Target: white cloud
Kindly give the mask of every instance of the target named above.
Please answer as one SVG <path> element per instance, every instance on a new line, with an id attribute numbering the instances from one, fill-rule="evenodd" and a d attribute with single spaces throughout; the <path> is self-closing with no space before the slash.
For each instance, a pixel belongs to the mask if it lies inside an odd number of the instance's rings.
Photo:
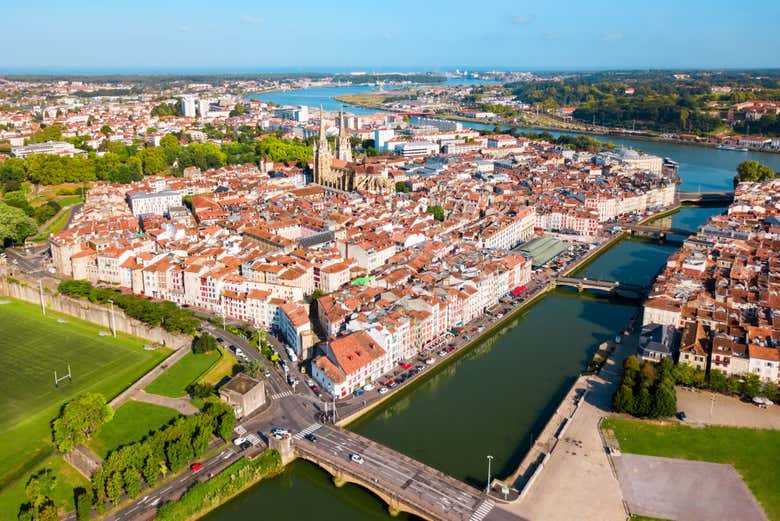
<path id="1" fill-rule="evenodd" d="M 240 22 L 247 25 L 260 25 L 264 23 L 263 19 L 255 16 L 249 15 L 242 15 L 240 18 Z"/>
<path id="2" fill-rule="evenodd" d="M 181 25 L 177 27 L 177 28 L 179 32 L 189 32 L 191 31 L 191 27 L 186 25 Z"/>
<path id="3" fill-rule="evenodd" d="M 517 25 L 526 25 L 530 24 L 533 20 L 533 16 L 527 16 L 520 15 L 512 17 L 512 24 Z"/>

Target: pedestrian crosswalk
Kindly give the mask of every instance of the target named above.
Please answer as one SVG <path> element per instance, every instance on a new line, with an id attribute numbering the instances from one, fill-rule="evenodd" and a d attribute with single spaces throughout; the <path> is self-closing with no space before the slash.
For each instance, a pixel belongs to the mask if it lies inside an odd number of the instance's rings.
<path id="1" fill-rule="evenodd" d="M 472 515 L 469 521 L 481 521 L 488 515 L 495 505 L 493 501 L 489 500 L 484 500 L 478 507 Z"/>
<path id="2" fill-rule="evenodd" d="M 322 426 L 320 423 L 314 423 L 294 435 L 293 438 L 296 440 L 300 440 L 305 436 L 314 432 Z"/>
<path id="3" fill-rule="evenodd" d="M 271 399 L 275 400 L 286 397 L 291 396 L 293 396 L 294 392 L 288 390 L 278 393 L 277 393 L 271 396 Z"/>

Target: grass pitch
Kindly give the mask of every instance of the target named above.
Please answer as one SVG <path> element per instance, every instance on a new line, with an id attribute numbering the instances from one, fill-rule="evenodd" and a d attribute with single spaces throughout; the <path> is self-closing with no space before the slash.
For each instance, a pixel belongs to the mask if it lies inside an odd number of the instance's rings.
<path id="1" fill-rule="evenodd" d="M 85 391 L 100 392 L 109 400 L 156 365 L 171 352 L 166 349 L 147 351 L 143 349 L 144 340 L 120 334 L 117 338 L 97 334 L 104 328 L 71 317 L 50 312 L 43 316 L 39 306 L 2 297 L 0 308 L 0 441 L 0 519 L 14 519 L 21 499 L 15 492 L 28 478 L 31 471 L 40 467 L 53 456 L 50 425 L 64 403 Z M 61 375 L 66 373 L 70 363 L 74 381 L 62 381 L 58 388 L 54 387 L 54 371 Z"/>

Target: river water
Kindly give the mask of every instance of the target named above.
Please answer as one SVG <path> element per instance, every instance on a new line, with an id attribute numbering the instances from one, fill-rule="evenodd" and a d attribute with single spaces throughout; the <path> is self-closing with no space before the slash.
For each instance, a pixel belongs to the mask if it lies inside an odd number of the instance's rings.
<path id="1" fill-rule="evenodd" d="M 559 288 L 525 311 L 505 327 L 400 396 L 350 427 L 355 431 L 398 450 L 480 488 L 486 481 L 486 454 L 494 455 L 493 474 L 502 477 L 510 473 L 525 455 L 535 434 L 542 428 L 574 380 L 587 365 L 598 345 L 622 330 L 637 309 L 632 302 Z M 350 485 L 336 489 L 327 473 L 310 464 L 298 461 L 288 467 L 280 476 L 259 484 L 206 517 L 209 521 L 248 520 L 260 517 L 282 521 L 293 521 L 309 518 L 351 520 L 390 519 L 384 503 L 364 489 Z M 655 277 L 677 245 L 630 239 L 622 241 L 580 271 L 579 276 L 647 284 Z M 664 149 L 660 153 L 680 162 L 684 185 L 704 175 L 712 187 L 723 188 L 733 175 L 733 153 L 742 158 L 751 154 L 652 143 Z M 695 229 L 711 215 L 725 210 L 721 207 L 684 208 L 670 218 L 675 225 Z M 639 142 L 649 151 L 649 143 Z"/>

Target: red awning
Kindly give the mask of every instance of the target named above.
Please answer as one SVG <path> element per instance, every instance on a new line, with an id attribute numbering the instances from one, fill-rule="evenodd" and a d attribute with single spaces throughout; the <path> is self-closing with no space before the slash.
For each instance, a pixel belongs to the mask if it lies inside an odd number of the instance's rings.
<path id="1" fill-rule="evenodd" d="M 512 290 L 511 293 L 513 296 L 517 296 L 518 295 L 524 291 L 526 287 L 527 286 L 524 285 L 517 287 Z"/>

